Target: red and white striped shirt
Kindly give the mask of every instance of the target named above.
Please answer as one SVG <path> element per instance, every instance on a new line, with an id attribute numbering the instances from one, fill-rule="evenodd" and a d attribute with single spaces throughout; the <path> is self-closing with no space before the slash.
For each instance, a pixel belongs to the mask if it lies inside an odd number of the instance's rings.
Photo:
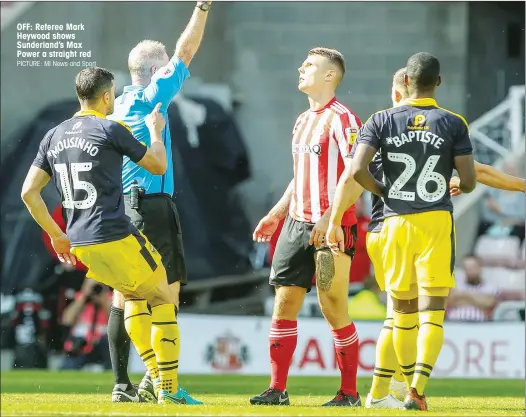
<path id="1" fill-rule="evenodd" d="M 344 159 L 349 153 L 359 130 L 361 126 L 361 121 L 350 109 L 334 97 L 325 107 L 317 111 L 308 110 L 300 115 L 297 120 L 292 135 L 292 151 L 294 163 L 294 185 L 289 214 L 294 220 L 310 223 L 316 223 L 332 203 L 338 181 L 345 168 Z M 357 223 L 354 205 L 343 216 L 342 225 L 349 226 Z"/>

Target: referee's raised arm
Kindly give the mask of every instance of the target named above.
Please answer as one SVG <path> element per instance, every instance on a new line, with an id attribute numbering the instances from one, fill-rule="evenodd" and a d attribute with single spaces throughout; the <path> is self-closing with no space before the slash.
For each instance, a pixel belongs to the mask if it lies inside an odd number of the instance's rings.
<path id="1" fill-rule="evenodd" d="M 128 63 L 132 79 L 132 84 L 145 86 L 144 97 L 152 108 L 159 102 L 163 103 L 161 111 L 166 111 L 173 98 L 180 90 L 185 80 L 190 76 L 189 65 L 201 44 L 206 24 L 210 2 L 201 1 L 197 3 L 189 23 L 177 41 L 175 52 L 170 59 L 166 53 L 164 45 L 159 42 L 147 40 L 141 42 L 130 52 Z"/>
<path id="2" fill-rule="evenodd" d="M 199 48 L 203 37 L 209 10 L 211 6 L 212 1 L 198 1 L 189 22 L 187 26 L 179 38 L 176 47 L 174 55 L 180 59 L 188 67 L 191 61 Z"/>

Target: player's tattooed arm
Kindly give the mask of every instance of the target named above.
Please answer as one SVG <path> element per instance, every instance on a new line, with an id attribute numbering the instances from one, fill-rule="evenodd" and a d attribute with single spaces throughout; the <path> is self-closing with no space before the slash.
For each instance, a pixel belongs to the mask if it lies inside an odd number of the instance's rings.
<path id="1" fill-rule="evenodd" d="M 208 15 L 207 7 L 210 8 L 211 1 L 199 1 L 196 6 L 189 22 L 187 26 L 181 35 L 177 43 L 175 51 L 175 55 L 182 60 L 187 68 L 200 46 L 204 33 Z"/>
<path id="2" fill-rule="evenodd" d="M 346 165 L 345 169 L 340 178 L 335 192 L 333 204 L 331 208 L 329 224 L 340 225 L 344 214 L 360 197 L 363 191 L 363 187 L 355 181 L 351 174 L 352 164 L 351 158 L 345 158 L 350 161 Z"/>
<path id="3" fill-rule="evenodd" d="M 316 251 L 316 283 L 318 291 L 326 292 L 330 291 L 331 287 L 335 274 L 335 269 L 334 260 L 332 252 L 326 250 Z"/>
<path id="4" fill-rule="evenodd" d="M 291 200 L 293 189 L 294 181 L 292 179 L 280 200 L 276 204 L 273 208 L 269 211 L 268 216 L 277 218 L 281 220 L 281 219 L 285 218 L 288 212 Z"/>
<path id="5" fill-rule="evenodd" d="M 292 180 L 281 198 L 275 206 L 270 210 L 268 214 L 261 219 L 255 229 L 253 235 L 253 240 L 257 242 L 269 242 L 279 226 L 281 220 L 285 218 L 289 209 L 293 188 L 293 180 Z"/>
<path id="6" fill-rule="evenodd" d="M 375 148 L 365 143 L 358 143 L 351 167 L 351 176 L 365 189 L 383 198 L 383 184 L 379 183 L 372 175 L 369 170 L 368 167 L 374 156 L 377 151 Z"/>

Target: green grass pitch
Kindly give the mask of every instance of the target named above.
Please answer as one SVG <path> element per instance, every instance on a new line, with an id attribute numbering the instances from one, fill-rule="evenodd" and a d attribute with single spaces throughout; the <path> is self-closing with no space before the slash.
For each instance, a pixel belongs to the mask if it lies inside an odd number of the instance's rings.
<path id="1" fill-rule="evenodd" d="M 319 377 L 291 377 L 288 386 L 292 406 L 273 407 L 251 406 L 248 401 L 251 396 L 259 393 L 267 387 L 269 378 L 235 375 L 182 375 L 179 383 L 197 398 L 206 402 L 203 406 L 162 405 L 152 404 L 111 404 L 112 374 L 66 372 L 14 371 L 1 373 L 1 416 L 57 416 L 61 415 L 84 416 L 182 416 L 195 415 L 218 416 L 297 416 L 386 415 L 393 416 L 419 413 L 400 410 L 367 410 L 363 408 L 324 408 L 319 405 L 333 397 L 338 387 L 339 378 Z M 525 385 L 523 380 L 485 380 L 431 379 L 427 393 L 430 412 L 424 415 L 457 416 L 525 416 Z M 371 378 L 359 378 L 359 389 L 363 403 L 370 386 Z M 141 376 L 134 376 L 133 380 L 138 382 Z"/>

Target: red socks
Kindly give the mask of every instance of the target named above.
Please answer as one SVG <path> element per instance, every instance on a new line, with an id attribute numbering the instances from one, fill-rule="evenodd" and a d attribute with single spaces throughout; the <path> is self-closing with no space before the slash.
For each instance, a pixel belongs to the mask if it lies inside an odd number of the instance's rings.
<path id="1" fill-rule="evenodd" d="M 292 359 L 297 343 L 297 321 L 285 320 L 273 320 L 269 338 L 269 345 L 271 368 L 271 382 L 270 386 L 281 391 L 285 391 L 287 382 L 288 374 Z M 359 344 L 358 335 L 353 322 L 344 328 L 332 331 L 333 335 L 337 361 L 341 374 L 341 383 L 340 390 L 347 395 L 357 396 L 357 387 L 356 389 L 359 352 Z"/>
<path id="2" fill-rule="evenodd" d="M 285 320 L 273 320 L 269 336 L 269 345 L 271 368 L 271 382 L 270 386 L 281 391 L 285 391 L 287 382 L 288 374 L 292 359 L 297 343 L 297 321 Z"/>
<path id="3" fill-rule="evenodd" d="M 345 395 L 357 396 L 357 390 L 356 386 L 357 382 L 357 376 L 359 353 L 359 344 L 358 335 L 354 323 L 352 323 L 342 329 L 334 330 L 332 332 L 334 340 L 337 361 L 341 374 L 341 385 L 340 390 L 344 392 Z"/>

